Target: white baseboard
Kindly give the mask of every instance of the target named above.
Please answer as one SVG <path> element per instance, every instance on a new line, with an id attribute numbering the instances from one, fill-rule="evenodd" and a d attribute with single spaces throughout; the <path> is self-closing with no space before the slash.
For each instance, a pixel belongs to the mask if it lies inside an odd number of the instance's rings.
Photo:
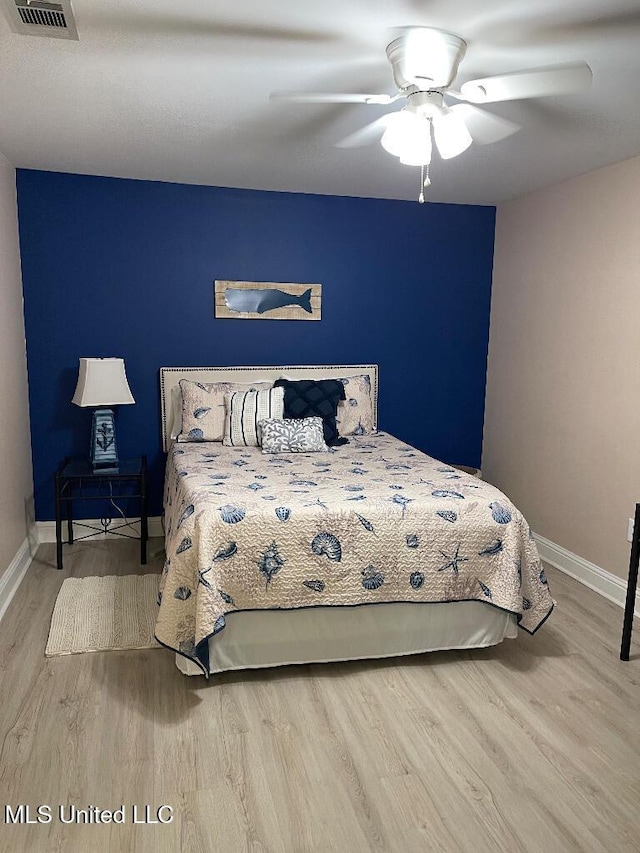
<path id="1" fill-rule="evenodd" d="M 619 577 L 537 534 L 533 534 L 541 559 L 623 608 L 626 602 L 627 586 L 626 580 Z M 640 617 L 640 591 L 636 594 L 635 609 L 635 615 Z"/>
<path id="2" fill-rule="evenodd" d="M 55 521 L 35 522 L 29 531 L 29 535 L 24 541 L 8 567 L 0 577 L 0 621 L 4 615 L 30 565 L 40 543 L 51 543 L 56 541 L 55 530 Z M 164 537 L 160 516 L 148 518 L 148 531 L 150 537 Z M 89 542 L 118 537 L 107 533 L 98 535 L 94 538 L 85 540 Z M 100 526 L 100 522 L 95 520 L 78 520 L 94 526 Z M 133 523 L 139 522 L 139 519 L 128 519 Z M 77 534 L 82 535 L 82 529 L 78 527 Z M 62 532 L 66 533 L 66 521 Z"/>
<path id="3" fill-rule="evenodd" d="M 36 521 L 39 543 L 56 543 L 55 521 Z M 162 528 L 161 517 L 148 517 L 148 529 L 149 537 L 164 537 L 164 532 Z M 87 524 L 93 527 L 101 527 L 100 521 L 95 519 L 79 519 L 74 521 L 74 535 L 80 536 L 92 532 L 75 525 Z M 84 541 L 88 542 L 120 538 L 116 535 L 108 533 L 104 534 L 100 533 Z M 137 527 L 130 535 L 134 535 L 139 529 L 139 518 L 131 518 L 126 520 Z M 66 541 L 66 521 L 63 521 L 63 537 Z M 119 524 L 118 519 L 113 519 L 114 525 Z"/>
<path id="4" fill-rule="evenodd" d="M 33 558 L 31 547 L 32 536 L 28 536 L 23 542 L 10 564 L 0 578 L 0 620 L 1 620 L 15 594 L 31 563 Z"/>

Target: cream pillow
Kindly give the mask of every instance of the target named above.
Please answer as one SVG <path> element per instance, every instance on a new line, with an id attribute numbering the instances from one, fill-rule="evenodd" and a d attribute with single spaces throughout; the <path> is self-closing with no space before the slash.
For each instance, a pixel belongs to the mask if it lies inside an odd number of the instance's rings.
<path id="1" fill-rule="evenodd" d="M 339 435 L 344 436 L 369 434 L 377 431 L 377 426 L 374 422 L 371 381 L 369 376 L 367 374 L 340 378 L 345 388 L 346 399 L 339 402 L 336 415 L 336 422 Z"/>
<path id="2" fill-rule="evenodd" d="M 177 442 L 208 441 L 222 441 L 224 436 L 225 415 L 224 396 L 230 392 L 254 390 L 259 391 L 266 390 L 272 387 L 272 382 L 236 383 L 225 382 L 203 383 L 183 379 L 179 382 L 182 399 L 182 428 L 177 438 Z"/>

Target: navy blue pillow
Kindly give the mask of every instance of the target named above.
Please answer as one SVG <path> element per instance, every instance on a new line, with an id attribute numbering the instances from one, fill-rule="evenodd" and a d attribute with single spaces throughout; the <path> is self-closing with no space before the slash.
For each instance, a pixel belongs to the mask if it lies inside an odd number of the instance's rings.
<path id="1" fill-rule="evenodd" d="M 278 379 L 273 387 L 284 387 L 284 419 L 298 419 L 310 417 L 321 417 L 323 422 L 324 441 L 329 446 L 338 446 L 348 443 L 348 439 L 339 435 L 336 423 L 336 414 L 339 401 L 346 399 L 344 384 L 339 380 L 330 379 L 318 380 L 296 380 Z"/>

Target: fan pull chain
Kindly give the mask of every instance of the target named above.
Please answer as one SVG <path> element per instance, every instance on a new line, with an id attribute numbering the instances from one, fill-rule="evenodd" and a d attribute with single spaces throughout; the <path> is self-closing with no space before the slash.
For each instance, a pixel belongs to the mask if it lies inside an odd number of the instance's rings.
<path id="1" fill-rule="evenodd" d="M 418 200 L 421 205 L 425 202 L 424 189 L 429 187 L 431 183 L 429 175 L 429 163 L 425 167 L 424 163 L 421 167 L 421 187 L 419 196 Z"/>

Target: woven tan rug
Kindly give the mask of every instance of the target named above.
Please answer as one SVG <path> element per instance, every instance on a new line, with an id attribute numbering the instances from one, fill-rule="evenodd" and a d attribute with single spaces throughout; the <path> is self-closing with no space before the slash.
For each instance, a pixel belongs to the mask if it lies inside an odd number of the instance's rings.
<path id="1" fill-rule="evenodd" d="M 153 637 L 158 608 L 156 602 L 160 576 L 156 574 L 70 578 L 64 580 L 55 603 L 45 655 L 53 656 L 95 651 L 137 649 L 160 647 Z"/>

